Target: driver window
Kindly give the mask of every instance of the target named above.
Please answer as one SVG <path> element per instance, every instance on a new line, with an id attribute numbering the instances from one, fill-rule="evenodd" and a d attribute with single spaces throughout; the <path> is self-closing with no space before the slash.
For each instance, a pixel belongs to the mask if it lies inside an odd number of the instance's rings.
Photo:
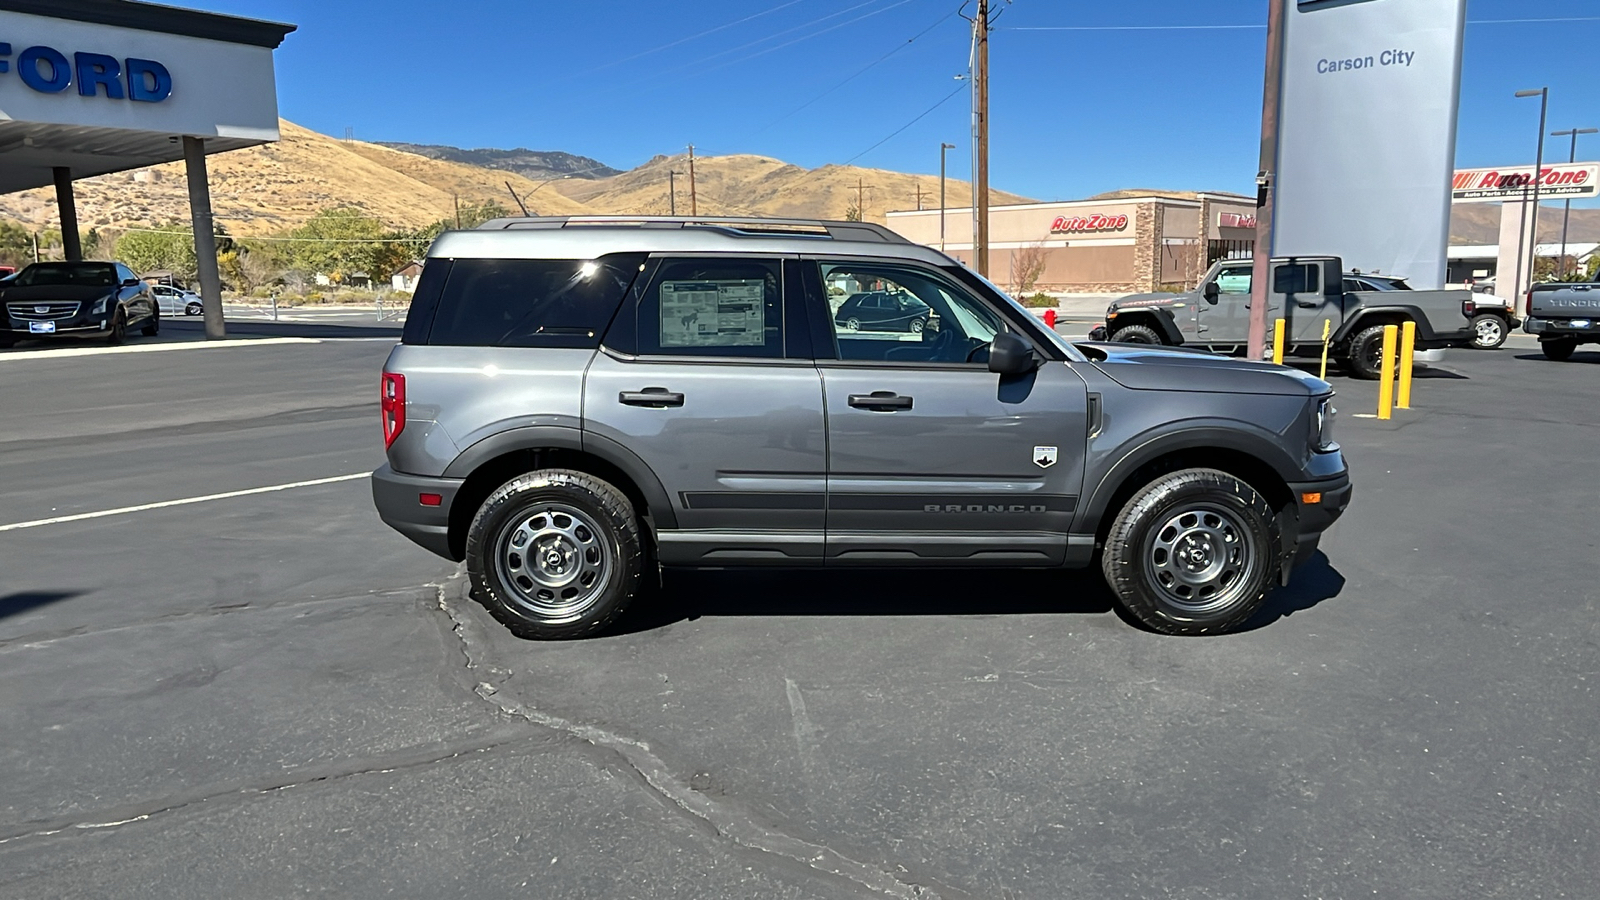
<path id="1" fill-rule="evenodd" d="M 885 263 L 821 263 L 822 280 L 826 291 L 837 357 L 842 360 L 906 363 L 987 363 L 988 346 L 996 334 L 1007 329 L 1001 316 L 963 288 L 927 270 L 891 265 Z"/>
<path id="2" fill-rule="evenodd" d="M 1220 271 L 1216 281 L 1220 293 L 1229 294 L 1250 294 L 1252 285 L 1252 268 L 1247 266 L 1225 268 Z"/>

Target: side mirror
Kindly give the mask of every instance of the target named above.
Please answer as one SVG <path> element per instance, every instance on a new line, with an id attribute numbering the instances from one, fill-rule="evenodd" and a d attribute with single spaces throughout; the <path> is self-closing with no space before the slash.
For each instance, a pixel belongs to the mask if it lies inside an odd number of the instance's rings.
<path id="1" fill-rule="evenodd" d="M 140 280 L 136 278 L 131 278 L 129 279 L 125 279 L 121 281 L 121 286 L 126 287 L 136 286 L 140 284 Z"/>
<path id="2" fill-rule="evenodd" d="M 1210 282 L 1205 285 L 1203 291 L 1203 296 L 1206 301 L 1214 305 L 1218 303 L 1218 299 L 1220 294 L 1220 290 L 1216 282 Z"/>
<path id="3" fill-rule="evenodd" d="M 1003 332 L 996 335 L 989 348 L 988 368 L 991 372 L 1004 375 L 1018 375 L 1033 371 L 1037 367 L 1032 346 L 1024 339 L 1009 332 Z"/>

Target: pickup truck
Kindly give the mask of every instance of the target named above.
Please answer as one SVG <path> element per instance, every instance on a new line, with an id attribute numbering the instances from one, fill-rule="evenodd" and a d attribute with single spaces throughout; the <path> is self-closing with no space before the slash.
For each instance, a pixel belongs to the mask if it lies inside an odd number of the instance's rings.
<path id="1" fill-rule="evenodd" d="M 1464 309 L 1474 333 L 1472 348 L 1486 350 L 1496 349 L 1503 345 L 1510 334 L 1520 323 L 1511 302 L 1498 296 L 1470 288 L 1456 293 L 1471 293 L 1470 303 Z M 1413 291 L 1405 278 L 1357 272 L 1345 274 L 1344 290 L 1348 293 L 1379 291 Z"/>
<path id="2" fill-rule="evenodd" d="M 1340 257 L 1284 257 L 1270 260 L 1271 291 L 1268 298 L 1268 321 L 1286 319 L 1286 356 L 1320 356 L 1325 321 L 1330 327 L 1330 357 L 1352 377 L 1378 379 L 1381 369 L 1383 326 L 1411 321 L 1416 325 L 1416 350 L 1472 346 L 1476 337 L 1472 321 L 1477 314 L 1477 299 L 1470 291 L 1354 290 L 1362 276 L 1346 276 Z M 1111 341 L 1194 347 L 1231 355 L 1244 355 L 1248 340 L 1253 265 L 1249 259 L 1220 260 L 1206 273 L 1197 290 L 1179 294 L 1136 294 L 1114 301 L 1108 309 L 1105 332 Z"/>
<path id="3" fill-rule="evenodd" d="M 1528 293 L 1524 331 L 1539 338 L 1541 350 L 1548 359 L 1562 361 L 1568 360 L 1580 344 L 1600 343 L 1600 274 L 1595 282 L 1536 284 Z"/>

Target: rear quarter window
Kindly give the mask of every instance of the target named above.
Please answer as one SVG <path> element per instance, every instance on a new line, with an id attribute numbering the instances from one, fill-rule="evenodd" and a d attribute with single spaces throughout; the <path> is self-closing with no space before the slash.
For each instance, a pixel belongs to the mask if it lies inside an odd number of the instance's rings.
<path id="1" fill-rule="evenodd" d="M 426 265 L 413 302 L 412 316 L 427 316 L 419 304 L 435 306 L 425 342 L 436 345 L 475 346 L 596 348 L 644 260 L 644 254 L 617 254 L 590 260 L 455 259 L 435 278 L 435 267 L 445 260 L 431 259 Z M 414 342 L 411 321 L 407 321 L 406 342 Z M 425 295 L 437 290 L 437 300 Z"/>

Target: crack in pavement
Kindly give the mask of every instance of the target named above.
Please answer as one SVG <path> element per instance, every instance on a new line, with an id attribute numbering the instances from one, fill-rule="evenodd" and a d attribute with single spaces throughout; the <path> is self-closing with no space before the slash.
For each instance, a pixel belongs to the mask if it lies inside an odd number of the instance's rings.
<path id="1" fill-rule="evenodd" d="M 664 761 L 652 752 L 648 743 L 555 716 L 506 696 L 488 681 L 477 681 L 473 692 L 506 715 L 569 735 L 619 756 L 652 789 L 672 806 L 708 824 L 719 835 L 748 850 L 774 855 L 889 896 L 909 900 L 938 900 L 942 895 L 922 884 L 908 883 L 879 868 L 848 857 L 828 847 L 783 834 L 712 800 L 675 777 Z M 477 631 L 479 623 L 451 605 L 452 585 L 465 585 L 461 569 L 454 576 L 437 585 L 437 606 L 449 619 L 462 648 L 468 670 L 506 671 L 486 663 L 487 642 Z M 465 590 L 456 589 L 456 600 L 464 599 Z"/>
<path id="2" fill-rule="evenodd" d="M 245 801 L 298 788 L 357 777 L 418 769 L 516 744 L 547 740 L 547 734 L 540 733 L 480 738 L 457 744 L 433 744 L 407 748 L 360 761 L 359 768 L 322 767 L 294 780 L 223 788 L 213 787 L 202 789 L 188 796 L 101 810 L 92 816 L 52 820 L 36 820 L 0 832 L 0 846 L 31 838 L 74 832 L 92 832 L 144 821 L 193 806 Z"/>

